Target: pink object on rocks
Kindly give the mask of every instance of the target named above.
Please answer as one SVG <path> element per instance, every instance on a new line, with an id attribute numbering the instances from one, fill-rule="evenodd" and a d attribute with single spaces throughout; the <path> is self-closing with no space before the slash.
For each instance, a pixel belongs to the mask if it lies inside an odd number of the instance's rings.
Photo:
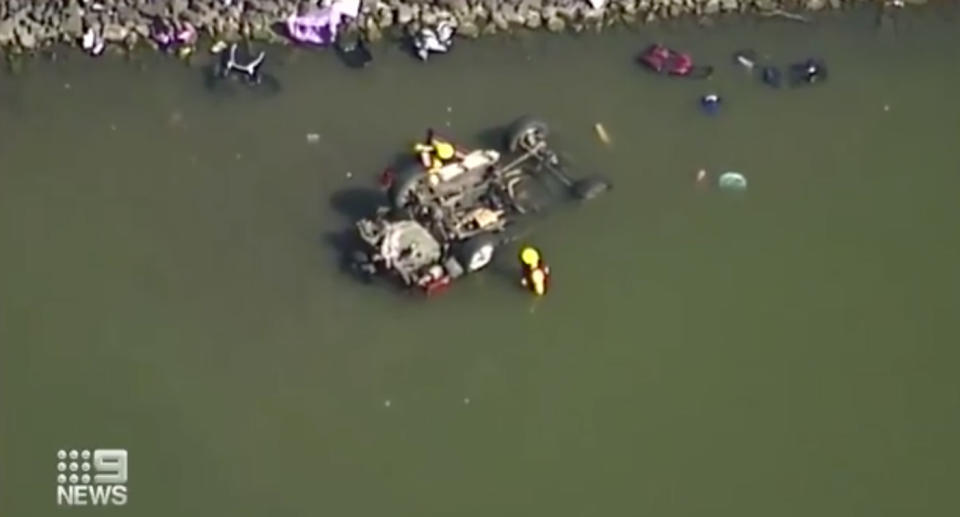
<path id="1" fill-rule="evenodd" d="M 291 15 L 287 21 L 287 31 L 290 38 L 297 42 L 318 45 L 329 45 L 335 41 L 340 26 L 343 22 L 358 17 L 360 6 L 360 0 L 334 0 L 329 6 L 313 10 L 303 15 Z"/>

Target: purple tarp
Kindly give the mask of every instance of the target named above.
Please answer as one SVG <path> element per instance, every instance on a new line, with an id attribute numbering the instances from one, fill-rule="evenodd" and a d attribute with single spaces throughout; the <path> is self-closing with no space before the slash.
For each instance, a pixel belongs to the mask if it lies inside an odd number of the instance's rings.
<path id="1" fill-rule="evenodd" d="M 193 44 L 197 36 L 197 31 L 191 24 L 187 23 L 182 24 L 182 27 L 178 30 L 172 25 L 156 20 L 151 29 L 151 36 L 154 41 L 164 48 L 174 45 L 185 44 Z"/>
<path id="2" fill-rule="evenodd" d="M 335 40 L 339 27 L 345 20 L 357 17 L 360 6 L 360 0 L 335 0 L 331 5 L 311 11 L 303 15 L 292 15 L 287 21 L 287 31 L 290 38 L 298 42 L 319 45 L 329 45 Z"/>

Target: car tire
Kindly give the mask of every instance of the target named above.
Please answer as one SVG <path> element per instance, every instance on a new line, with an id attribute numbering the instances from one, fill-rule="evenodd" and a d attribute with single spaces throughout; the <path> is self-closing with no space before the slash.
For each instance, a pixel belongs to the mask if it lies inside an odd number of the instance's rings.
<path id="1" fill-rule="evenodd" d="M 475 272 L 489 265 L 492 261 L 498 241 L 494 235 L 488 233 L 474 236 L 456 247 L 454 255 L 466 274 Z"/>
<path id="2" fill-rule="evenodd" d="M 528 146 L 528 140 L 532 137 L 541 140 L 545 140 L 549 134 L 549 127 L 545 122 L 530 116 L 525 116 L 514 122 L 509 128 L 506 134 L 506 143 L 507 147 L 510 152 L 517 152 L 522 150 Z"/>
<path id="3" fill-rule="evenodd" d="M 404 209 L 411 200 L 413 193 L 426 175 L 426 173 L 420 164 L 409 164 L 396 173 L 388 190 L 388 196 L 392 207 L 396 209 Z"/>

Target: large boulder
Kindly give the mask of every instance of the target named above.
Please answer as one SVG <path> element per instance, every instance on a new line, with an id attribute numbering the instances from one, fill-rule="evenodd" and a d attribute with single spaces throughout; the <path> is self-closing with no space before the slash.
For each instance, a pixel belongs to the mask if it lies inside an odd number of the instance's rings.
<path id="1" fill-rule="evenodd" d="M 521 15 L 517 8 L 515 6 L 508 3 L 504 3 L 501 8 L 501 13 L 508 23 L 516 25 L 524 25 L 526 22 L 525 17 Z"/>
<path id="2" fill-rule="evenodd" d="M 538 29 L 543 25 L 543 22 L 539 11 L 530 11 L 525 15 L 526 23 L 526 27 L 533 30 Z"/>
<path id="3" fill-rule="evenodd" d="M 16 26 L 14 30 L 18 44 L 24 49 L 31 50 L 37 47 L 37 39 L 33 24 L 31 23 L 21 23 Z"/>
<path id="4" fill-rule="evenodd" d="M 397 7 L 396 22 L 401 25 L 406 25 L 412 22 L 417 17 L 417 10 L 412 6 L 406 3 L 402 3 Z"/>
<path id="5" fill-rule="evenodd" d="M 543 9 L 543 0 L 520 0 L 517 5 L 520 12 L 532 11 L 541 12 Z"/>
<path id="6" fill-rule="evenodd" d="M 176 17 L 182 13 L 189 10 L 190 6 L 189 0 L 170 0 L 170 7 L 172 14 Z"/>
<path id="7" fill-rule="evenodd" d="M 118 19 L 121 24 L 135 23 L 141 21 L 141 16 L 137 10 L 127 5 L 122 5 L 117 8 L 117 15 Z M 68 12 L 75 9 L 68 9 Z"/>
<path id="8" fill-rule="evenodd" d="M 462 15 L 467 13 L 471 11 L 470 3 L 466 0 L 439 0 L 438 3 L 449 11 L 453 13 Z"/>
<path id="9" fill-rule="evenodd" d="M 8 45 L 16 38 L 15 32 L 16 22 L 11 18 L 0 20 L 0 45 Z"/>
<path id="10" fill-rule="evenodd" d="M 376 42 L 381 40 L 383 36 L 382 32 L 379 27 L 372 18 L 367 21 L 364 32 L 366 35 L 368 40 L 372 42 Z"/>
<path id="11" fill-rule="evenodd" d="M 730 12 L 739 10 L 739 4 L 738 0 L 720 0 L 721 11 L 722 10 L 726 12 Z"/>
<path id="12" fill-rule="evenodd" d="M 122 25 L 115 23 L 107 23 L 104 27 L 102 36 L 104 41 L 112 43 L 120 43 L 125 40 L 128 34 L 128 30 Z"/>
<path id="13" fill-rule="evenodd" d="M 270 0 L 261 0 L 255 4 L 259 11 L 272 16 L 277 16 L 280 12 L 280 7 L 276 1 Z"/>
<path id="14" fill-rule="evenodd" d="M 429 27 L 436 26 L 439 20 L 438 14 L 435 10 L 430 8 L 422 9 L 420 15 L 420 20 L 422 24 Z"/>
<path id="15" fill-rule="evenodd" d="M 546 18 L 546 25 L 548 30 L 552 32 L 560 32 L 566 30 L 566 24 L 564 20 L 560 17 L 556 15 L 551 16 Z"/>
<path id="16" fill-rule="evenodd" d="M 618 3 L 622 12 L 629 15 L 635 15 L 638 10 L 638 4 L 637 0 L 619 0 Z"/>
<path id="17" fill-rule="evenodd" d="M 165 16 L 165 6 L 163 3 L 155 2 L 141 2 L 137 2 L 137 8 L 141 14 L 149 18 L 155 18 Z"/>
<path id="18" fill-rule="evenodd" d="M 478 26 L 474 23 L 470 21 L 461 21 L 458 28 L 457 33 L 467 38 L 477 38 L 480 34 L 480 30 Z"/>
<path id="19" fill-rule="evenodd" d="M 509 22 L 501 11 L 496 11 L 492 13 L 491 21 L 491 25 L 495 26 L 498 30 L 505 30 L 509 29 Z"/>
<path id="20" fill-rule="evenodd" d="M 382 29 L 387 29 L 393 25 L 395 13 L 392 9 L 386 6 L 379 6 L 374 12 L 373 17 L 377 22 L 378 26 Z"/>
<path id="21" fill-rule="evenodd" d="M 603 19 L 604 15 L 604 9 L 600 8 L 592 8 L 588 9 L 584 9 L 582 13 L 582 20 L 586 23 L 598 23 Z"/>

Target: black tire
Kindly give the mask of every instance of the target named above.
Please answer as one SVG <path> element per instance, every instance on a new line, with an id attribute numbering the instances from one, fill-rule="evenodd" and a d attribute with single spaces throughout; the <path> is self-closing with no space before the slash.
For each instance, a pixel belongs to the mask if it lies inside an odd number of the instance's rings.
<path id="1" fill-rule="evenodd" d="M 486 233 L 477 235 L 461 243 L 454 248 L 454 255 L 466 274 L 475 272 L 489 265 L 492 261 L 495 250 L 499 240 L 492 234 Z"/>
<path id="2" fill-rule="evenodd" d="M 401 209 L 406 207 L 411 201 L 413 192 L 417 189 L 421 181 L 426 177 L 426 173 L 420 164 L 409 164 L 396 173 L 388 190 L 388 195 L 391 206 L 395 209 Z"/>
<path id="3" fill-rule="evenodd" d="M 512 124 L 507 131 L 506 136 L 506 143 L 507 147 L 510 152 L 516 152 L 521 150 L 530 145 L 529 142 L 530 137 L 545 141 L 549 134 L 549 127 L 545 122 L 530 116 L 526 116 L 519 119 Z"/>
<path id="4" fill-rule="evenodd" d="M 581 180 L 574 184 L 571 190 L 574 196 L 580 200 L 586 201 L 591 200 L 610 190 L 611 186 L 608 182 L 599 178 L 590 178 Z"/>

